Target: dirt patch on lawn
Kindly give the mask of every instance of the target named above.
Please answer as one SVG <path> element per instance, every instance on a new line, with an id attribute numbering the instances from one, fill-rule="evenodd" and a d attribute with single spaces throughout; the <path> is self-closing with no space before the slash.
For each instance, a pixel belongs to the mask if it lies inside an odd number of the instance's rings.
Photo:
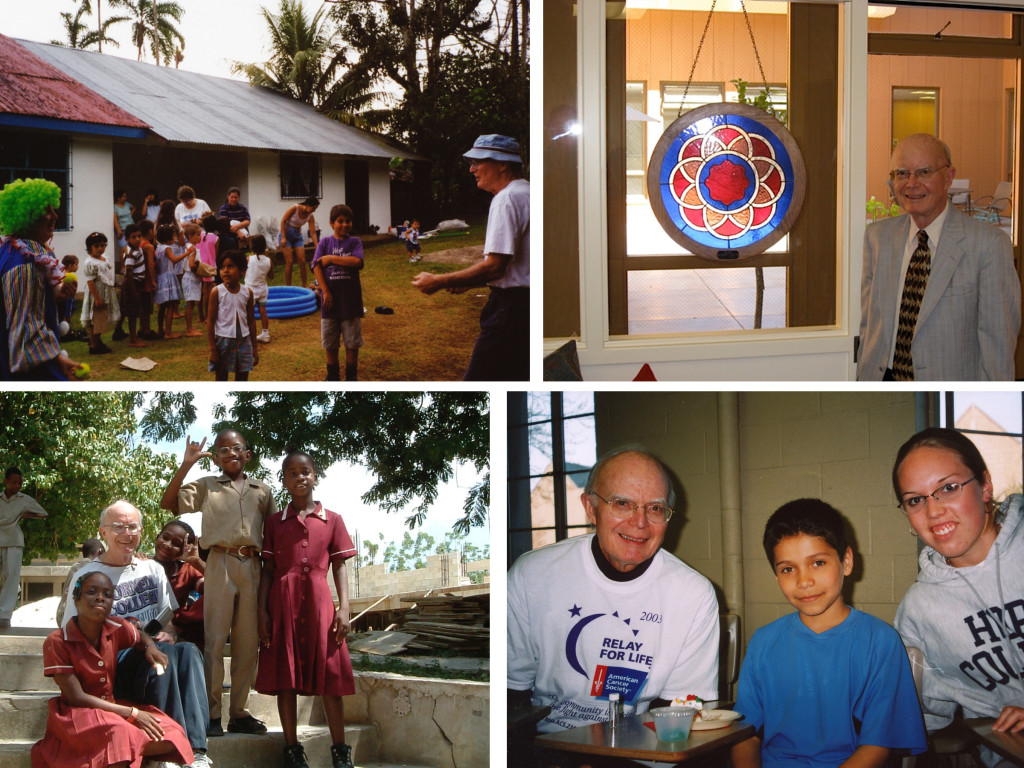
<path id="1" fill-rule="evenodd" d="M 444 263 L 455 264 L 470 264 L 483 258 L 483 244 L 472 246 L 466 246 L 438 251 L 422 254 L 424 262 Z"/>

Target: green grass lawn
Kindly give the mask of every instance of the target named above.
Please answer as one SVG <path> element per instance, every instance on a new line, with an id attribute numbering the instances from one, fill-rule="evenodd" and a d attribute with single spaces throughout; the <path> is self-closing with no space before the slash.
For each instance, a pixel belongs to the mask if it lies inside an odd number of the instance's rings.
<path id="1" fill-rule="evenodd" d="M 485 224 L 472 225 L 469 234 L 432 238 L 422 241 L 422 262 L 409 264 L 402 240 L 367 248 L 361 278 L 364 302 L 367 312 L 362 325 L 364 345 L 359 354 L 359 379 L 369 381 L 431 381 L 460 380 L 468 362 L 479 328 L 477 319 L 489 293 L 485 287 L 456 296 L 443 291 L 428 297 L 411 286 L 411 280 L 419 271 L 450 272 L 463 265 L 431 262 L 430 253 L 483 243 Z M 111 355 L 89 356 L 87 342 L 68 342 L 63 345 L 73 360 L 90 363 L 91 371 L 85 381 L 125 381 L 129 382 L 214 380 L 208 369 L 208 348 L 205 324 L 198 323 L 198 311 L 195 326 L 205 336 L 153 341 L 146 348 L 132 348 L 125 341 L 111 342 L 109 330 L 102 338 L 113 350 Z M 325 355 L 320 343 L 320 311 L 303 317 L 270 320 L 270 344 L 258 344 L 259 362 L 250 375 L 250 381 L 304 381 L 325 379 Z M 119 362 L 128 357 L 148 357 L 159 365 L 145 373 L 124 369 Z M 283 265 L 275 263 L 273 285 L 284 285 Z M 392 307 L 393 315 L 375 314 L 376 306 Z M 174 321 L 174 332 L 184 332 L 185 320 Z M 293 266 L 293 284 L 299 283 L 299 270 Z M 77 309 L 72 326 L 78 326 L 79 317 Z M 150 324 L 156 329 L 156 310 Z"/>

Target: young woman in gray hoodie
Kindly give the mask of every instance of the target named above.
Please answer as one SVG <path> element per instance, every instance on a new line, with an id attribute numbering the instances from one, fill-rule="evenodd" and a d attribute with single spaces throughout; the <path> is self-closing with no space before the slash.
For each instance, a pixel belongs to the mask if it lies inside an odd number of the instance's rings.
<path id="1" fill-rule="evenodd" d="M 1014 494 L 1000 504 L 994 502 L 992 480 L 984 460 L 972 440 L 952 429 L 930 428 L 916 434 L 901 447 L 893 467 L 893 487 L 913 531 L 926 545 L 920 554 L 917 579 L 904 596 L 894 620 L 906 646 L 921 648 L 924 660 L 921 697 L 928 731 L 949 725 L 958 706 L 963 708 L 965 717 L 997 717 L 992 730 L 1014 732 L 1024 731 L 1024 526 L 1022 522 L 1023 496 Z M 983 749 L 985 764 L 996 765 L 1001 758 Z"/>

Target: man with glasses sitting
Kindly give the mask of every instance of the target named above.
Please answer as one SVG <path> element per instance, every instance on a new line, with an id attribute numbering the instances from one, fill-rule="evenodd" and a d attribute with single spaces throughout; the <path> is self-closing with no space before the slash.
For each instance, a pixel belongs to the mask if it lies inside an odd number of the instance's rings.
<path id="1" fill-rule="evenodd" d="M 1011 241 L 1003 231 L 965 215 L 949 203 L 948 191 L 956 173 L 948 146 L 929 134 L 915 134 L 902 140 L 892 154 L 890 186 L 897 202 L 908 215 L 879 221 L 867 227 L 864 246 L 858 379 L 871 381 L 958 380 L 1010 381 L 1014 379 L 1014 353 L 1021 322 L 1021 285 L 1014 267 Z"/>
<path id="2" fill-rule="evenodd" d="M 210 719 L 207 731 L 208 736 L 223 736 L 222 695 L 224 675 L 224 650 L 229 634 L 231 638 L 231 685 L 228 732 L 251 734 L 266 733 L 266 725 L 248 712 L 248 697 L 255 680 L 258 657 L 257 610 L 264 519 L 278 511 L 271 489 L 261 481 L 248 477 L 244 470 L 252 455 L 243 436 L 231 428 L 217 433 L 212 452 L 202 450 L 207 441 L 194 442 L 187 438 L 183 461 L 163 494 L 160 507 L 179 514 L 202 511 L 200 547 L 209 551 L 205 574 L 204 613 L 206 678 L 209 694 Z M 210 456 L 223 473 L 218 476 L 206 476 L 184 485 L 184 479 L 196 461 Z"/>
<path id="3" fill-rule="evenodd" d="M 136 648 L 124 652 L 118 660 L 115 676 L 114 698 L 156 706 L 183 727 L 195 754 L 193 768 L 209 768 L 211 762 L 206 755 L 207 746 L 206 725 L 209 717 L 202 655 L 194 643 L 176 642 L 176 631 L 171 620 L 178 605 L 162 565 L 153 559 L 140 559 L 135 555 L 140 543 L 142 528 L 140 510 L 126 500 L 118 500 L 101 513 L 100 532 L 107 550 L 80 569 L 77 578 L 99 571 L 108 576 L 116 590 L 111 614 L 133 622 L 150 634 L 168 658 L 168 669 L 155 669 L 145 657 L 144 651 Z M 64 628 L 77 613 L 76 602 L 68 600 L 61 623 Z"/>
<path id="4" fill-rule="evenodd" d="M 715 591 L 708 580 L 662 548 L 675 497 L 668 471 L 651 453 L 626 447 L 603 457 L 592 469 L 580 500 L 596 533 L 572 538 L 521 555 L 508 574 L 508 690 L 510 710 L 532 703 L 552 710 L 537 726 L 542 733 L 608 720 L 610 694 L 618 693 L 626 713 L 639 712 L 691 694 L 710 701 L 718 698 L 719 615 Z M 542 765 L 564 764 L 565 754 L 554 758 L 533 747 L 531 755 L 510 757 L 509 764 Z"/>

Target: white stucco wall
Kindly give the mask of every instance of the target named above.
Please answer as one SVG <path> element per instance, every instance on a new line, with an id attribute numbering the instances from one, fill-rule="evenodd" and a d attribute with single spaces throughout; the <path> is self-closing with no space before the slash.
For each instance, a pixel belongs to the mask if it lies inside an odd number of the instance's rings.
<path id="1" fill-rule="evenodd" d="M 281 217 L 292 201 L 282 201 L 280 197 L 280 167 L 277 153 L 266 151 L 253 151 L 248 153 L 248 179 L 246 185 L 239 185 L 242 189 L 242 199 L 249 209 L 254 221 L 262 216 L 268 216 L 279 222 Z"/>
<path id="2" fill-rule="evenodd" d="M 298 200 L 283 200 L 280 196 L 280 167 L 278 154 L 273 152 L 250 152 L 248 156 L 248 182 L 242 189 L 242 196 L 254 218 L 264 215 L 275 216 L 278 224 L 283 213 Z M 322 205 L 315 218 L 323 234 L 329 230 L 329 211 L 332 205 L 345 202 L 345 158 L 326 154 L 322 159 Z M 369 164 L 369 223 L 386 230 L 390 223 L 390 178 L 387 159 L 370 159 Z"/>
<path id="3" fill-rule="evenodd" d="M 87 235 L 94 231 L 104 232 L 112 242 L 114 237 L 113 218 L 113 172 L 112 143 L 109 138 L 73 137 L 72 141 L 71 208 L 71 230 L 55 232 L 53 242 L 54 251 L 59 259 L 68 254 L 76 254 L 81 260 L 85 254 L 84 242 Z M 62 200 L 60 205 L 65 206 L 67 201 Z"/>

